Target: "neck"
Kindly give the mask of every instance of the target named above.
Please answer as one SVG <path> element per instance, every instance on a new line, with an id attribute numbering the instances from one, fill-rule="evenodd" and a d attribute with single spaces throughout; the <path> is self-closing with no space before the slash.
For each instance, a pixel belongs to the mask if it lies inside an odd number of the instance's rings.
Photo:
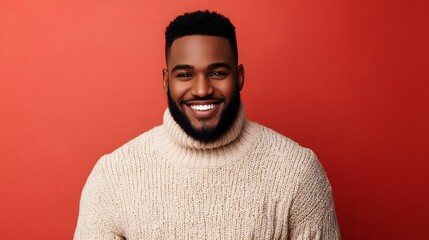
<path id="1" fill-rule="evenodd" d="M 207 142 L 200 141 L 193 138 L 187 134 L 185 132 L 172 117 L 170 111 L 166 110 L 164 114 L 164 125 L 168 134 L 179 146 L 191 148 L 196 149 L 212 149 L 224 146 L 232 142 L 238 137 L 242 130 L 243 126 L 245 122 L 244 113 L 244 109 L 241 105 L 236 117 L 228 130 L 217 139 L 213 141 Z"/>
<path id="2" fill-rule="evenodd" d="M 241 105 L 236 117 L 230 128 L 216 140 L 212 142 L 204 142 L 194 139 L 188 135 L 183 130 L 172 117 L 170 111 L 167 109 L 164 114 L 164 122 L 155 140 L 156 144 L 155 148 L 159 149 L 160 155 L 173 164 L 198 167 L 209 167 L 226 165 L 234 162 L 249 148 L 255 129 L 252 124 L 248 122 L 244 116 L 244 107 Z"/>

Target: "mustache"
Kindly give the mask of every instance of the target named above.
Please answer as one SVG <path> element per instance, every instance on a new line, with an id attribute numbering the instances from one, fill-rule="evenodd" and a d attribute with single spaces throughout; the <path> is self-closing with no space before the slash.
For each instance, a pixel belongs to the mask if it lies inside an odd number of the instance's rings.
<path id="1" fill-rule="evenodd" d="M 194 97 L 180 100 L 180 103 L 185 104 L 192 101 L 201 101 L 210 100 L 217 101 L 221 101 L 225 100 L 225 98 L 217 97 L 208 96 L 206 97 L 200 97 L 196 96 Z"/>

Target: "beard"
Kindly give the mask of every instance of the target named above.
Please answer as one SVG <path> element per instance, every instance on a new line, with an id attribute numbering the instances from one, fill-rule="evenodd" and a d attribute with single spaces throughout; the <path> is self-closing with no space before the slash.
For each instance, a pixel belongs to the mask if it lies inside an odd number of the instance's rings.
<path id="1" fill-rule="evenodd" d="M 171 96 L 169 89 L 167 94 L 168 98 L 168 106 L 171 114 L 173 118 L 182 129 L 191 137 L 196 140 L 207 143 L 213 142 L 218 139 L 228 131 L 236 118 L 239 108 L 241 100 L 240 99 L 240 92 L 237 86 L 235 93 L 230 102 L 225 109 L 221 114 L 218 123 L 215 127 L 208 127 L 204 125 L 202 128 L 198 129 L 192 126 L 191 122 L 185 114 L 181 112 Z M 210 99 L 210 97 L 206 98 L 198 98 L 198 100 L 203 100 Z"/>

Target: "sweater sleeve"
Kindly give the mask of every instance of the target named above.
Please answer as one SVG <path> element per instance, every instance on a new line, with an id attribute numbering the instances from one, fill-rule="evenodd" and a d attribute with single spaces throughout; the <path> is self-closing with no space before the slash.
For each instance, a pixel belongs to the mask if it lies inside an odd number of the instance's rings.
<path id="1" fill-rule="evenodd" d="M 75 231 L 74 240 L 103 239 L 126 239 L 120 236 L 119 232 L 115 226 L 112 214 L 114 207 L 112 199 L 111 190 L 106 182 L 108 180 L 107 175 L 108 169 L 103 158 L 101 158 L 97 163 L 90 174 L 84 187 L 81 196 L 79 214 L 77 226 Z"/>
<path id="2" fill-rule="evenodd" d="M 336 240 L 341 238 L 337 222 L 331 187 L 323 168 L 314 153 L 308 149 L 306 161 L 302 163 L 298 174 L 301 176 L 296 195 L 291 208 L 291 216 L 289 220 L 290 231 L 289 238 L 291 240 Z"/>

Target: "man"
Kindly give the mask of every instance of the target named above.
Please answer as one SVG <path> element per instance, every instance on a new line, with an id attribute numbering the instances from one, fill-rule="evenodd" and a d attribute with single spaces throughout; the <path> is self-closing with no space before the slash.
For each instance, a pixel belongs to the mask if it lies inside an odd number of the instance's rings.
<path id="1" fill-rule="evenodd" d="M 340 239 L 330 185 L 322 168 L 312 151 L 273 131 L 246 119 L 244 115 L 244 109 L 240 102 L 240 92 L 244 84 L 244 67 L 238 64 L 238 54 L 234 27 L 226 17 L 214 12 L 198 11 L 177 17 L 166 29 L 166 56 L 167 68 L 163 70 L 163 83 L 168 99 L 168 109 L 164 112 L 163 124 L 143 134 L 99 160 L 91 173 L 83 190 L 75 239 Z"/>

